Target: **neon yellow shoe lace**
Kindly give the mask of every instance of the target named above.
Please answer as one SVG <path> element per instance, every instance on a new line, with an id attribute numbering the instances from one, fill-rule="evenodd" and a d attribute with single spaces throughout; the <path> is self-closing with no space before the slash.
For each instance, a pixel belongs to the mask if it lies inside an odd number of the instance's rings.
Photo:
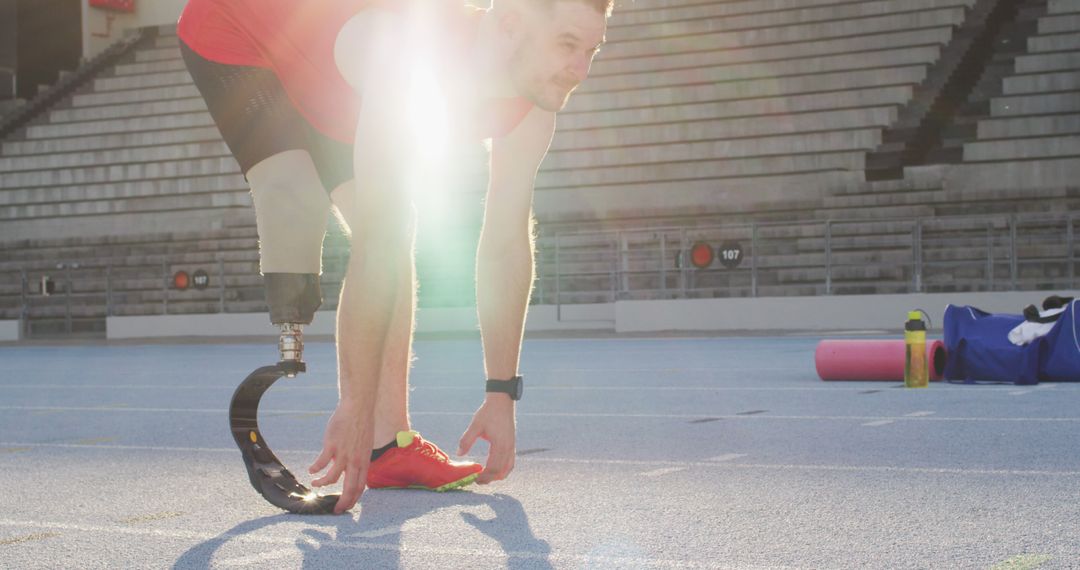
<path id="1" fill-rule="evenodd" d="M 432 443 L 425 440 L 418 436 L 414 443 L 422 455 L 433 458 L 441 462 L 446 462 L 449 460 L 448 455 Z"/>

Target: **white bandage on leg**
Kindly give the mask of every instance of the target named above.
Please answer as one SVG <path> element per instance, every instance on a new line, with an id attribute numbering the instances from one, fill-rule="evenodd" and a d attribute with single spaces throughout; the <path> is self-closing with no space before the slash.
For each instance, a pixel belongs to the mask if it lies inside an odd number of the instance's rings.
<path id="1" fill-rule="evenodd" d="M 301 150 L 292 150 L 277 154 L 260 162 L 250 169 L 247 174 L 255 207 L 260 245 L 260 273 L 293 273 L 322 274 L 322 246 L 330 212 L 330 201 L 321 183 L 316 169 L 308 153 Z"/>

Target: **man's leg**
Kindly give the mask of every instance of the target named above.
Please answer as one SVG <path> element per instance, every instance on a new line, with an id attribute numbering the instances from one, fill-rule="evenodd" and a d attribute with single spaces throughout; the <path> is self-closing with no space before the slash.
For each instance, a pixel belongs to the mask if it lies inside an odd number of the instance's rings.
<path id="1" fill-rule="evenodd" d="M 413 244 L 410 239 L 409 255 L 401 259 L 398 265 L 398 286 L 391 320 L 383 350 L 374 413 L 374 447 L 381 447 L 395 440 L 396 433 L 411 429 L 408 414 L 408 373 L 412 358 L 411 349 L 414 321 L 416 290 Z M 357 213 L 350 211 L 353 202 L 345 197 L 352 191 L 351 183 L 345 183 L 334 190 L 331 197 L 339 212 L 339 220 L 347 226 L 346 220 L 360 219 Z M 416 217 L 413 211 L 410 235 L 415 236 Z M 338 351 L 343 351 L 342 343 L 349 339 L 338 339 Z M 359 254 L 360 247 L 354 247 L 353 254 Z M 348 228 L 351 234 L 353 228 Z"/>
<path id="2" fill-rule="evenodd" d="M 260 273 L 310 274 L 321 275 L 322 247 L 330 212 L 330 205 L 310 155 L 304 150 L 289 150 L 271 156 L 259 162 L 246 173 L 250 185 L 256 213 L 260 252 Z"/>
<path id="3" fill-rule="evenodd" d="M 366 472 L 367 488 L 417 488 L 438 491 L 460 488 L 473 482 L 483 467 L 476 463 L 454 461 L 434 445 L 410 430 L 407 407 L 408 373 L 410 363 L 416 288 L 414 253 L 417 219 L 416 207 L 409 201 L 404 213 L 384 212 L 362 207 L 351 197 L 359 194 L 346 185 L 332 193 L 332 199 L 351 234 L 352 243 L 348 276 L 343 288 L 338 313 L 338 340 L 339 366 L 345 372 L 367 363 L 378 370 L 377 381 L 367 395 L 372 421 L 372 451 L 384 447 Z M 347 310 L 370 293 L 362 286 L 350 285 L 354 269 L 392 272 L 393 298 L 381 291 L 377 297 L 385 301 L 385 334 L 376 340 L 372 333 L 364 337 L 362 318 Z M 384 245 L 379 238 L 393 233 L 389 241 L 392 246 L 393 260 L 380 250 Z M 377 266 L 367 256 L 380 255 Z M 379 363 L 373 362 L 374 356 L 371 352 L 381 355 Z M 369 223 L 380 232 L 362 226 Z"/>

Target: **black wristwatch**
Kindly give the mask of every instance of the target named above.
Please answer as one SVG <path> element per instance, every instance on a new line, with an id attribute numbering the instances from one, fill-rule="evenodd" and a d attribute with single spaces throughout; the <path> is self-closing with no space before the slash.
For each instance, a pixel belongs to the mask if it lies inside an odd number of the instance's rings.
<path id="1" fill-rule="evenodd" d="M 517 401 L 521 399 L 523 392 L 523 381 L 521 376 L 516 376 L 508 380 L 496 380 L 488 379 L 486 385 L 486 392 L 495 392 L 508 394 L 512 400 Z"/>

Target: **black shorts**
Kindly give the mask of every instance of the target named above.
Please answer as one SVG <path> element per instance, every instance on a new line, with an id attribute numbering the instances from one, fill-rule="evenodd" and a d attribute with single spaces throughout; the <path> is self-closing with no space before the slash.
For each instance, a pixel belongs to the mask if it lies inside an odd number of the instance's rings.
<path id="1" fill-rule="evenodd" d="M 309 153 L 317 169 L 321 182 L 328 192 L 345 182 L 353 178 L 353 146 L 328 137 L 318 131 L 305 120 L 291 103 L 276 75 L 270 70 L 263 68 L 222 64 L 205 59 L 180 41 L 182 57 L 218 128 L 245 175 L 254 165 L 271 156 L 289 150 L 304 150 Z"/>

